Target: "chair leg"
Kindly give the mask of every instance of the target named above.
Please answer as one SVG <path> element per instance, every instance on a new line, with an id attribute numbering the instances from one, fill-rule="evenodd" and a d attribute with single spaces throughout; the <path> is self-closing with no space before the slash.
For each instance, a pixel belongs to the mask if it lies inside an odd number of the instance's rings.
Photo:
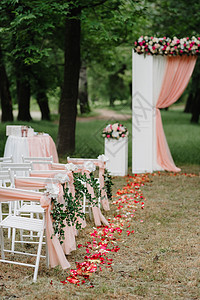
<path id="1" fill-rule="evenodd" d="M 20 236 L 21 244 L 23 247 L 23 230 L 20 230 Z"/>
<path id="2" fill-rule="evenodd" d="M 1 259 L 5 259 L 4 250 L 4 240 L 3 233 L 3 229 L 4 228 L 0 227 L 0 238 L 1 252 Z"/>
<path id="3" fill-rule="evenodd" d="M 13 228 L 12 233 L 12 241 L 11 252 L 14 252 L 15 248 L 15 242 L 16 230 L 17 229 Z"/>
<path id="4" fill-rule="evenodd" d="M 9 215 L 13 214 L 12 213 L 12 202 L 9 202 L 8 206 L 9 204 Z M 11 236 L 11 228 L 8 228 L 8 237 L 10 240 Z"/>
<path id="5" fill-rule="evenodd" d="M 38 248 L 36 261 L 34 274 L 33 281 L 34 282 L 36 282 L 37 278 L 38 271 L 40 258 L 42 246 L 43 237 L 44 233 L 44 230 L 41 230 L 40 235 Z"/>
<path id="6" fill-rule="evenodd" d="M 89 217 L 91 221 L 92 219 L 92 208 L 89 206 L 88 210 L 89 208 Z"/>
<path id="7" fill-rule="evenodd" d="M 2 217 L 2 203 L 0 203 L 0 222 L 1 222 L 3 218 Z"/>
<path id="8" fill-rule="evenodd" d="M 49 267 L 49 255 L 48 248 L 47 239 L 47 235 L 45 231 L 45 243 L 46 257 L 46 265 L 48 269 Z"/>

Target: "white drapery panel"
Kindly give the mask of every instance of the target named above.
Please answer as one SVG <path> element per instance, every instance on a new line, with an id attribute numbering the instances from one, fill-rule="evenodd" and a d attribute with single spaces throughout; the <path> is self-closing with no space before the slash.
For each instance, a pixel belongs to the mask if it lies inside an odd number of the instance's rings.
<path id="1" fill-rule="evenodd" d="M 161 170 L 163 170 L 161 166 L 157 163 L 157 149 L 156 144 L 157 146 L 156 127 L 156 105 L 162 86 L 166 68 L 167 61 L 167 57 L 165 56 L 161 56 L 157 55 L 159 56 L 153 56 L 153 99 L 152 97 L 153 105 L 153 137 L 152 135 L 153 158 L 152 167 L 154 171 Z"/>

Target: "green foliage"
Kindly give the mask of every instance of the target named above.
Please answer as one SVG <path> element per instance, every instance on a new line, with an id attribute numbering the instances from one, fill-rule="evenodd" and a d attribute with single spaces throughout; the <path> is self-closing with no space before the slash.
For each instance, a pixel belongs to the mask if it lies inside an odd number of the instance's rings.
<path id="1" fill-rule="evenodd" d="M 64 229 L 66 225 L 69 226 L 75 226 L 77 230 L 81 229 L 81 224 L 80 219 L 84 220 L 85 216 L 82 210 L 83 204 L 83 197 L 87 197 L 88 205 L 93 206 L 93 207 L 98 205 L 98 198 L 101 196 L 99 184 L 98 184 L 96 179 L 94 177 L 92 173 L 88 179 L 85 174 L 77 173 L 73 173 L 74 180 L 75 194 L 74 198 L 71 192 L 69 192 L 69 188 L 63 185 L 63 195 L 64 203 L 59 203 L 56 198 L 52 198 L 51 204 L 52 204 L 51 214 L 53 221 L 54 235 L 58 235 L 61 245 L 65 238 L 64 233 L 65 233 Z M 93 199 L 87 188 L 87 184 L 91 186 L 94 190 L 95 196 Z"/>
<path id="2" fill-rule="evenodd" d="M 104 187 L 109 201 L 110 200 L 111 202 L 112 198 L 112 186 L 114 185 L 112 181 L 112 178 L 108 170 L 106 169 L 105 168 L 104 179 Z"/>
<path id="3" fill-rule="evenodd" d="M 158 37 L 163 36 L 167 36 L 171 37 L 176 36 L 180 38 L 199 34 L 200 14 L 200 2 L 195 0 L 182 0 L 178 1 L 168 0 L 148 0 L 148 17 L 150 21 L 150 26 L 151 34 L 156 34 Z"/>

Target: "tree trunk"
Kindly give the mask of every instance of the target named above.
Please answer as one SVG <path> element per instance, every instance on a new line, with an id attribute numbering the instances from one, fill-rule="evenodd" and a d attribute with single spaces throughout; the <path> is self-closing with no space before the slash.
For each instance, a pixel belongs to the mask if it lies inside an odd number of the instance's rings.
<path id="1" fill-rule="evenodd" d="M 79 98 L 80 110 L 81 114 L 87 113 L 91 111 L 90 110 L 88 99 L 87 79 L 87 70 L 86 66 L 82 64 L 80 71 L 79 86 Z"/>
<path id="2" fill-rule="evenodd" d="M 17 119 L 21 121 L 28 121 L 32 120 L 30 113 L 30 97 L 29 70 L 27 66 L 20 62 L 18 62 L 17 65 L 17 91 L 18 111 L 18 115 Z"/>
<path id="3" fill-rule="evenodd" d="M 184 113 L 191 113 L 191 111 L 193 100 L 193 94 L 191 91 L 187 99 L 186 105 L 184 111 Z"/>
<path id="4" fill-rule="evenodd" d="M 1 121 L 4 122 L 9 121 L 13 121 L 12 102 L 9 87 L 9 83 L 5 67 L 3 63 L 3 59 L 1 47 L 0 48 L 0 92 L 1 106 L 2 112 Z"/>
<path id="5" fill-rule="evenodd" d="M 37 100 L 37 102 L 39 106 L 42 116 L 42 120 L 46 120 L 50 121 L 50 111 L 48 103 L 48 98 L 45 92 L 43 91 L 38 91 L 36 96 Z"/>
<path id="6" fill-rule="evenodd" d="M 192 111 L 191 123 L 198 123 L 199 119 L 200 111 L 200 89 L 199 87 L 195 93 L 193 102 Z"/>
<path id="7" fill-rule="evenodd" d="M 59 155 L 70 154 L 74 152 L 75 148 L 75 134 L 76 122 L 77 110 L 78 88 L 80 65 L 80 34 L 81 26 L 79 16 L 81 11 L 77 9 L 73 9 L 71 12 L 71 18 L 68 17 L 66 21 L 65 38 L 65 53 L 64 76 L 64 80 L 60 103 L 60 116 L 58 134 L 57 147 Z"/>

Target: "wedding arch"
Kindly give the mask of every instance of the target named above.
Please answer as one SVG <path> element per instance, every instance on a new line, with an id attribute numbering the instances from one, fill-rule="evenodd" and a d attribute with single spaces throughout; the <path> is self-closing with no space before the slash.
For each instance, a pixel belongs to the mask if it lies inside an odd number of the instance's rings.
<path id="1" fill-rule="evenodd" d="M 132 173 L 152 172 L 158 170 L 164 170 L 176 172 L 181 171 L 175 165 L 166 140 L 162 124 L 160 109 L 168 107 L 180 98 L 188 83 L 194 69 L 197 57 L 200 53 L 200 37 L 185 38 L 179 39 L 175 37 L 172 39 L 164 37 L 160 38 L 141 36 L 135 43 L 133 51 L 133 70 L 132 74 L 133 78 L 132 112 L 133 110 L 132 123 Z"/>

